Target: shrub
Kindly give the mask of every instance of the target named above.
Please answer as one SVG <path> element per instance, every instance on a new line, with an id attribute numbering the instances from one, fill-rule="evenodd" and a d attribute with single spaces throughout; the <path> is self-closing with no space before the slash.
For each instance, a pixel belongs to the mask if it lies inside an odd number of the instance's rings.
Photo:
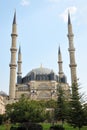
<path id="1" fill-rule="evenodd" d="M 22 126 L 20 126 L 16 129 L 19 130 L 28 130 L 24 127 Z"/>
<path id="2" fill-rule="evenodd" d="M 51 130 L 64 130 L 64 127 L 61 125 L 53 125 L 55 126 L 51 126 L 50 129 Z"/>
<path id="3" fill-rule="evenodd" d="M 13 126 L 11 126 L 10 130 L 17 130 L 17 127 Z"/>
<path id="4" fill-rule="evenodd" d="M 23 123 L 22 126 L 24 126 L 24 127 L 28 129 L 26 130 L 43 130 L 43 127 L 39 124 L 34 123 L 30 123 L 26 122 L 27 123 Z"/>
<path id="5" fill-rule="evenodd" d="M 13 126 L 9 129 L 12 130 L 43 130 L 43 127 L 39 124 L 34 123 L 30 123 L 26 122 L 27 123 L 20 124 L 20 126 Z"/>
<path id="6" fill-rule="evenodd" d="M 26 130 L 26 128 L 22 126 L 17 126 L 19 127 L 13 126 L 9 129 L 12 130 Z"/>

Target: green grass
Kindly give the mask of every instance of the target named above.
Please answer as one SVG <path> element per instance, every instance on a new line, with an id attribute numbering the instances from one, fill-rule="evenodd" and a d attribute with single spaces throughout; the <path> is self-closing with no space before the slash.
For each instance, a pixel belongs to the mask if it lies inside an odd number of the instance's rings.
<path id="1" fill-rule="evenodd" d="M 0 130 L 5 130 L 5 126 L 4 125 L 0 125 Z"/>
<path id="2" fill-rule="evenodd" d="M 0 125 L 0 130 L 10 130 L 10 125 Z"/>
<path id="3" fill-rule="evenodd" d="M 65 130 L 78 130 L 78 128 L 74 128 L 67 124 L 64 125 Z M 82 130 L 87 130 L 87 126 L 85 126 L 80 129 Z"/>
<path id="4" fill-rule="evenodd" d="M 74 128 L 67 124 L 64 124 L 64 126 L 65 130 L 78 130 L 78 128 Z M 44 124 L 40 124 L 43 126 L 43 130 L 49 130 L 49 129 L 51 125 L 52 124 L 46 123 L 42 123 Z M 83 127 L 82 126 L 81 130 L 87 130 L 87 126 Z"/>
<path id="5" fill-rule="evenodd" d="M 43 130 L 49 130 L 49 129 L 51 125 L 50 123 L 42 123 L 41 125 L 43 126 Z"/>
<path id="6" fill-rule="evenodd" d="M 49 129 L 51 125 L 50 123 L 41 123 L 42 127 L 43 125 L 43 130 L 49 130 Z M 78 128 L 74 128 L 68 125 L 69 124 L 64 124 L 64 126 L 65 130 L 78 130 Z M 0 130 L 6 130 L 10 130 L 10 124 L 9 126 L 7 125 L 0 125 Z M 87 126 L 83 127 L 82 126 L 81 130 L 87 130 Z M 8 129 L 7 128 L 8 126 Z"/>

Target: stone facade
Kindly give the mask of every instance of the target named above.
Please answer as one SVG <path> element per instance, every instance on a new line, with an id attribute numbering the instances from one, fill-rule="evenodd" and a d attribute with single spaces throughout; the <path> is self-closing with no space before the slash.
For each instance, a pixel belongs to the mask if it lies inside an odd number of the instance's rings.
<path id="1" fill-rule="evenodd" d="M 61 76 L 61 80 L 62 82 L 59 82 L 60 78 L 60 77 L 53 72 L 54 71 L 47 68 L 41 67 L 34 69 L 32 69 L 25 77 L 21 78 L 21 82 L 19 85 L 19 81 L 16 85 L 16 95 L 15 93 L 16 97 L 14 98 L 18 99 L 20 98 L 22 94 L 29 98 L 29 99 L 34 100 L 47 100 L 52 99 L 56 100 L 58 96 L 58 87 L 60 84 L 61 83 L 61 86 L 64 91 L 68 91 L 64 93 L 68 93 L 66 94 L 70 95 L 70 91 L 67 90 L 70 90 L 69 87 L 68 83 L 66 81 L 66 77 L 64 77 L 64 74 L 62 78 Z"/>
<path id="2" fill-rule="evenodd" d="M 5 108 L 4 97 L 0 95 L 0 114 L 4 114 L 5 112 Z"/>

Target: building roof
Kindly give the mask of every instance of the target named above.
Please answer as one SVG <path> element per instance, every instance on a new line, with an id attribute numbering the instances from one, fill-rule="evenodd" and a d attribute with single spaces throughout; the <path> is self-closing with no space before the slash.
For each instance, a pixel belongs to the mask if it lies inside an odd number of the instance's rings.
<path id="1" fill-rule="evenodd" d="M 39 75 L 43 74 L 47 74 L 54 73 L 53 70 L 49 69 L 50 68 L 45 68 L 41 66 L 41 67 L 33 69 L 25 76 L 29 76 L 31 73 L 35 73 L 36 75 L 40 74 Z"/>
<path id="2" fill-rule="evenodd" d="M 3 96 L 7 96 L 7 94 L 5 92 L 1 91 L 0 90 L 0 95 Z"/>

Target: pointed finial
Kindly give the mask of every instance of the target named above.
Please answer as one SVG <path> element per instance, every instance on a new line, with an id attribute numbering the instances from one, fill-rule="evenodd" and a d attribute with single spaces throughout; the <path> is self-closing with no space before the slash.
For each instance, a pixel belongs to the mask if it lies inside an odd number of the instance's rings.
<path id="1" fill-rule="evenodd" d="M 71 24 L 70 13 L 68 9 L 68 25 Z"/>
<path id="2" fill-rule="evenodd" d="M 14 13 L 13 24 L 16 24 L 16 9 Z"/>
<path id="3" fill-rule="evenodd" d="M 59 47 L 58 52 L 59 55 L 61 53 L 60 49 L 60 45 Z"/>
<path id="4" fill-rule="evenodd" d="M 21 54 L 21 46 L 19 44 L 19 52 L 17 53 Z"/>

